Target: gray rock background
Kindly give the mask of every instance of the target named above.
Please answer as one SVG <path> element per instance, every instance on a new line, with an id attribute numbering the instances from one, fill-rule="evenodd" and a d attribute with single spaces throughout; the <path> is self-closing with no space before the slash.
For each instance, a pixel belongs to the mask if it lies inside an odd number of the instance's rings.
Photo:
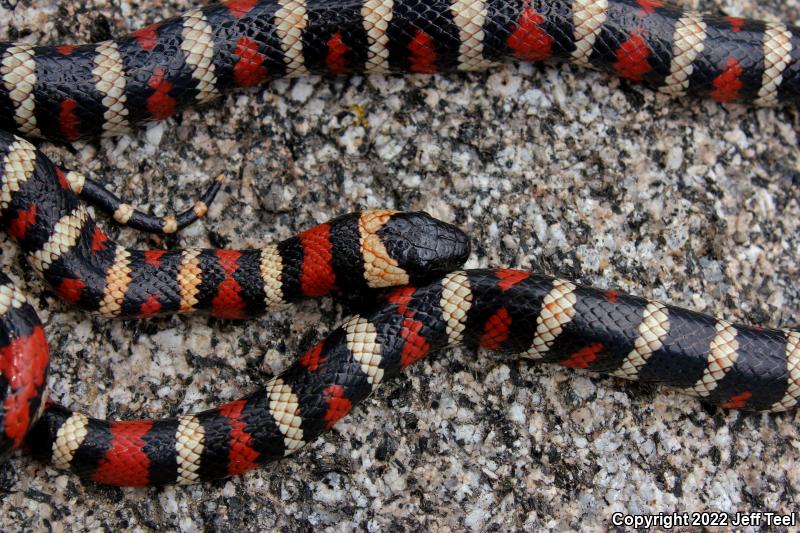
<path id="1" fill-rule="evenodd" d="M 89 172 L 138 205 L 160 213 L 188 206 L 208 180 L 221 171 L 230 176 L 208 219 L 187 229 L 169 246 L 261 246 L 358 206 L 424 210 L 461 226 L 473 237 L 474 251 L 468 266 L 501 265 L 530 268 L 602 287 L 610 287 L 750 323 L 795 327 L 800 304 L 798 276 L 798 113 L 795 109 L 753 110 L 701 101 L 674 101 L 603 75 L 570 67 L 507 66 L 485 74 L 439 76 L 319 78 L 275 82 L 263 89 L 229 95 L 210 107 L 191 111 L 133 136 L 67 150 L 49 146 L 45 150 L 64 165 Z M 115 531 L 354 530 L 473 530 L 606 528 L 612 512 L 730 511 L 795 511 L 800 485 L 798 416 L 722 413 L 668 390 L 495 356 L 454 349 L 421 362 L 397 382 L 387 384 L 323 438 L 290 459 L 234 479 L 192 487 L 124 490 L 93 485 L 19 455 L 0 469 L 0 530 L 64 531 L 100 527 Z M 264 383 L 341 319 L 341 309 L 328 300 L 238 324 L 196 316 L 145 322 L 106 321 L 68 310 L 32 275 L 14 246 L 3 237 L 2 264 L 33 293 L 54 351 L 50 384 L 53 399 L 100 417 L 159 417 L 203 409 L 238 397 Z M 178 13 L 198 3 L 190 0 L 90 1 L 0 1 L 0 37 L 42 43 L 100 40 Z M 798 22 L 797 1 L 685 2 L 705 10 Z M 101 225 L 128 246 L 162 246 L 162 241 L 117 228 L 101 216 Z"/>

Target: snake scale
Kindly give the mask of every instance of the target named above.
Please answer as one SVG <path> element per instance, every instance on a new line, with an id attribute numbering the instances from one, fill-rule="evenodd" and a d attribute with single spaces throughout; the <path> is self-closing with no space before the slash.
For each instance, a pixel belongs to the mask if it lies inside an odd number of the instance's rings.
<path id="1" fill-rule="evenodd" d="M 257 85 L 279 77 L 323 73 L 432 72 L 483 69 L 505 60 L 537 61 L 562 60 L 605 70 L 673 95 L 689 94 L 758 105 L 794 104 L 800 89 L 800 32 L 793 26 L 687 12 L 658 0 L 231 0 L 203 7 L 112 41 L 89 45 L 36 46 L 0 42 L 0 186 L 0 225 L 21 247 L 29 263 L 65 301 L 102 316 L 135 318 L 201 310 L 223 318 L 245 318 L 302 297 L 391 287 L 369 311 L 353 316 L 253 395 L 206 412 L 158 421 L 110 422 L 96 420 L 43 400 L 48 358 L 46 336 L 33 308 L 7 278 L 0 279 L 0 381 L 2 453 L 20 445 L 27 434 L 27 447 L 36 456 L 97 482 L 118 485 L 187 483 L 235 475 L 295 451 L 324 432 L 383 382 L 432 352 L 458 344 L 520 354 L 530 359 L 613 374 L 622 378 L 668 384 L 722 407 L 778 411 L 795 407 L 800 393 L 800 333 L 735 324 L 672 306 L 515 269 L 457 270 L 470 254 L 467 238 L 456 228 L 421 213 L 371 211 L 343 216 L 278 244 L 257 250 L 129 250 L 115 243 L 98 228 L 79 199 L 94 203 L 119 223 L 150 232 L 171 233 L 203 215 L 220 184 L 214 184 L 192 210 L 172 218 L 142 214 L 78 173 L 58 168 L 25 138 L 64 143 L 124 134 L 137 124 L 170 117 L 184 106 L 208 102 L 231 88 Z"/>

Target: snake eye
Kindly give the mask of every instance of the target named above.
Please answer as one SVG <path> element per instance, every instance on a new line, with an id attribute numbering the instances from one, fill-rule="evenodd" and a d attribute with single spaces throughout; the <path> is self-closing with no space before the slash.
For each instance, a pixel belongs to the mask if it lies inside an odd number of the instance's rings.
<path id="1" fill-rule="evenodd" d="M 470 253 L 470 243 L 464 232 L 452 225 L 436 219 L 424 212 L 402 212 L 393 214 L 381 228 L 378 233 L 390 257 L 396 261 L 399 267 L 405 270 L 412 282 L 427 280 L 438 277 L 463 265 Z"/>

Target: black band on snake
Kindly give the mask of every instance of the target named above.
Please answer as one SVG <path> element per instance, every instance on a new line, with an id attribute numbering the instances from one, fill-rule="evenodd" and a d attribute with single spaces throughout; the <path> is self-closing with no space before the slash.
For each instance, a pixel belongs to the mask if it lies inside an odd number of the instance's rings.
<path id="1" fill-rule="evenodd" d="M 675 307 L 515 270 L 449 272 L 464 262 L 470 250 L 465 236 L 453 227 L 424 215 L 375 211 L 341 217 L 274 246 L 252 251 L 129 251 L 109 241 L 86 215 L 68 184 L 44 156 L 21 138 L 8 138 L 4 146 L 6 162 L 0 182 L 3 192 L 15 189 L 0 206 L 2 228 L 20 242 L 32 263 L 65 299 L 110 316 L 141 316 L 203 309 L 222 317 L 242 318 L 302 296 L 321 296 L 335 289 L 358 290 L 399 285 L 372 314 L 352 317 L 283 373 L 249 397 L 203 413 L 162 421 L 103 422 L 55 405 L 49 405 L 26 441 L 36 455 L 100 483 L 131 485 L 185 483 L 233 475 L 290 453 L 323 433 L 382 382 L 435 350 L 458 344 L 517 353 L 534 360 L 608 373 L 624 378 L 665 383 L 723 407 L 779 411 L 794 407 L 800 394 L 800 333 L 741 326 Z M 21 302 L 22 311 L 6 312 L 0 320 L 0 330 L 11 331 L 24 350 L 37 355 L 34 387 L 28 379 L 26 415 L 33 419 L 46 373 L 47 345 L 34 311 Z M 427 284 L 417 281 L 450 274 Z"/>
<path id="2" fill-rule="evenodd" d="M 723 407 L 780 410 L 795 406 L 800 390 L 800 334 L 735 325 L 705 315 L 609 291 L 602 291 L 518 270 L 476 270 L 452 273 L 428 285 L 402 287 L 389 294 L 382 305 L 366 316 L 354 315 L 284 371 L 250 396 L 202 413 L 157 421 L 111 422 L 95 420 L 61 407 L 49 407 L 27 440 L 35 455 L 99 483 L 134 485 L 185 483 L 230 476 L 290 454 L 321 435 L 383 382 L 430 353 L 458 344 L 517 353 L 536 361 L 556 362 L 566 366 L 609 373 L 627 379 L 664 383 Z"/>
<path id="3" fill-rule="evenodd" d="M 31 266 L 44 277 L 62 299 L 89 311 L 109 317 L 140 317 L 201 311 L 223 318 L 241 319 L 286 305 L 303 297 L 323 296 L 332 292 L 355 293 L 433 279 L 461 266 L 470 252 L 467 238 L 461 231 L 426 214 L 375 210 L 345 215 L 305 231 L 295 237 L 261 249 L 239 250 L 205 249 L 131 251 L 115 243 L 98 228 L 74 192 L 75 184 L 39 150 L 23 139 L 0 131 L 0 227 L 21 246 Z M 19 292 L 4 278 L 0 280 L 0 424 L 0 453 L 18 445 L 40 406 L 48 360 L 46 342 L 38 318 Z"/>
<path id="4" fill-rule="evenodd" d="M 778 411 L 795 407 L 800 393 L 800 333 L 744 326 L 610 291 L 602 291 L 521 271 L 501 269 L 454 272 L 470 253 L 466 237 L 453 227 L 422 214 L 375 211 L 347 215 L 260 250 L 131 251 L 113 242 L 97 227 L 78 200 L 76 190 L 126 225 L 166 234 L 202 215 L 218 184 L 189 212 L 169 220 L 138 213 L 96 184 L 59 169 L 25 139 L 0 132 L 0 225 L 23 249 L 28 260 L 64 300 L 107 317 L 139 317 L 203 310 L 224 318 L 244 318 L 304 296 L 398 286 L 372 312 L 352 317 L 252 396 L 203 413 L 163 421 L 101 422 L 50 404 L 26 440 L 34 454 L 97 482 L 124 485 L 184 483 L 230 476 L 293 452 L 331 427 L 382 382 L 432 352 L 455 344 L 519 353 L 531 359 L 671 385 L 721 407 Z M 182 106 L 209 101 L 229 88 L 256 85 L 274 78 L 316 72 L 429 72 L 482 69 L 507 58 L 526 61 L 565 60 L 605 69 L 672 94 L 692 94 L 761 105 L 794 102 L 800 89 L 798 29 L 786 25 L 697 15 L 653 0 L 454 0 L 272 1 L 230 0 L 145 28 L 120 39 L 94 45 L 35 46 L 0 43 L 0 127 L 27 136 L 66 142 L 125 133 L 134 124 L 170 117 Z M 42 325 L 19 291 L 4 277 L 0 281 L 0 453 L 17 446 L 42 407 L 48 356 Z"/>
<path id="5" fill-rule="evenodd" d="M 659 0 L 230 0 L 189 12 L 115 40 L 92 45 L 34 46 L 16 43 L 0 43 L 0 127 L 30 137 L 41 137 L 61 142 L 124 134 L 134 125 L 171 116 L 183 106 L 208 102 L 231 88 L 257 85 L 278 77 L 322 73 L 438 72 L 452 70 L 481 70 L 503 60 L 539 61 L 564 60 L 603 69 L 670 94 L 707 96 L 722 102 L 740 101 L 761 105 L 796 102 L 800 89 L 800 32 L 797 27 L 730 17 L 705 16 L 669 5 Z"/>

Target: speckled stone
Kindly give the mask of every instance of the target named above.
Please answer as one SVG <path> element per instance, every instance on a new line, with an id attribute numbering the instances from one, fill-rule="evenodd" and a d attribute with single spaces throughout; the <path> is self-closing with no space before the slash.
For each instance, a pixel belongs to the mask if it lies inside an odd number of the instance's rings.
<path id="1" fill-rule="evenodd" d="M 283 80 L 262 89 L 238 93 L 126 138 L 68 149 L 45 146 L 55 160 L 95 176 L 138 205 L 161 213 L 189 206 L 200 188 L 221 171 L 230 177 L 207 219 L 166 242 L 171 246 L 260 246 L 357 207 L 424 209 L 469 231 L 475 245 L 470 267 L 493 265 L 530 268 L 602 287 L 611 287 L 751 323 L 796 327 L 800 301 L 797 258 L 800 251 L 798 115 L 795 109 L 753 110 L 698 101 L 674 101 L 605 76 L 573 67 L 505 66 L 487 74 Z M 722 413 L 674 392 L 488 354 L 453 349 L 419 364 L 398 381 L 386 385 L 324 437 L 291 459 L 227 481 L 182 488 L 120 490 L 95 486 L 19 455 L 0 469 L 1 530 L 72 531 L 100 527 L 111 531 L 412 530 L 604 529 L 612 512 L 795 510 L 800 486 L 800 417 Z M 14 245 L 2 240 L 3 265 L 35 295 L 54 353 L 50 383 L 52 398 L 97 416 L 126 418 L 176 415 L 235 399 L 265 382 L 340 320 L 342 309 L 328 300 L 241 323 L 191 316 L 144 322 L 103 320 L 65 309 L 27 268 Z M 174 14 L 198 2 L 184 0 L 29 1 L 0 1 L 0 37 L 39 43 L 103 39 Z M 686 2 L 702 9 L 798 22 L 798 0 Z M 160 246 L 160 240 L 117 229 L 104 217 L 101 224 L 128 246 Z"/>

